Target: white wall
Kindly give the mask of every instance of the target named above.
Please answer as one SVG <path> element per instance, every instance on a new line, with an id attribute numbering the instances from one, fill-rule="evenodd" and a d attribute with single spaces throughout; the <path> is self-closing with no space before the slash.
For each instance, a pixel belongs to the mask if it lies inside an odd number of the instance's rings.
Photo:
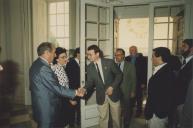
<path id="1" fill-rule="evenodd" d="M 193 0 L 186 0 L 186 5 L 189 9 L 187 10 L 189 11 L 188 14 L 186 21 L 187 19 L 188 23 L 187 21 L 188 25 L 188 29 L 187 27 L 188 31 L 186 37 L 187 38 L 193 38 Z"/>
<path id="2" fill-rule="evenodd" d="M 5 42 L 5 30 L 4 25 L 5 27 L 4 23 L 5 25 L 4 20 L 5 20 L 4 17 L 4 1 L 2 0 L 0 0 L 0 42 L 1 50 L 0 57 L 0 61 L 2 61 L 6 58 L 5 49 L 6 49 Z"/>
<path id="3" fill-rule="evenodd" d="M 30 13 L 31 15 L 30 8 L 30 0 L 1 0 L 0 5 L 1 15 L 0 26 L 2 26 L 0 30 L 1 31 L 0 35 L 1 39 L 1 43 L 3 48 L 3 60 L 11 60 L 15 62 L 19 65 L 19 84 L 16 90 L 15 97 L 15 102 L 18 104 L 24 104 L 25 102 L 25 96 L 26 90 L 29 90 L 28 77 L 28 71 L 31 59 L 31 45 L 32 47 L 31 40 L 31 18 Z"/>
<path id="4" fill-rule="evenodd" d="M 32 14 L 33 21 L 32 19 L 33 33 L 33 59 L 34 61 L 37 57 L 37 52 L 36 50 L 38 45 L 42 42 L 48 41 L 48 37 L 47 26 L 48 28 L 47 21 L 48 23 L 47 14 L 48 9 L 47 5 L 47 1 L 45 0 L 32 0 L 32 8 L 33 16 Z"/>
<path id="5" fill-rule="evenodd" d="M 70 9 L 69 7 L 70 11 L 70 16 L 69 14 L 70 18 L 69 27 L 70 31 L 69 29 L 70 36 L 70 40 L 69 43 L 70 41 L 69 48 L 69 49 L 73 49 L 79 46 L 79 44 L 80 43 L 75 41 L 77 41 L 76 38 L 76 33 L 77 35 L 76 30 L 76 0 L 69 0 Z M 76 45 L 77 43 L 78 45 Z"/>

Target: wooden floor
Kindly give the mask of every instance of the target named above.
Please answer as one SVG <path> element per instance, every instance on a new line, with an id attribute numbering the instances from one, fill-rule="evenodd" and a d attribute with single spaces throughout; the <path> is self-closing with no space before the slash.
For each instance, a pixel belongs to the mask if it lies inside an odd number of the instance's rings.
<path id="1" fill-rule="evenodd" d="M 13 110 L 11 111 L 9 115 L 4 117 L 0 117 L 0 128 L 37 128 L 36 124 L 32 119 L 32 115 L 31 106 L 15 105 Z M 146 124 L 144 119 L 143 117 L 137 118 L 133 117 L 131 121 L 131 124 L 129 128 L 147 128 L 145 124 Z M 92 126 L 94 127 L 89 127 L 92 128 L 97 128 L 97 126 Z M 80 126 L 75 127 L 78 128 L 80 128 Z M 8 116 L 9 118 L 9 119 L 7 118 Z"/>

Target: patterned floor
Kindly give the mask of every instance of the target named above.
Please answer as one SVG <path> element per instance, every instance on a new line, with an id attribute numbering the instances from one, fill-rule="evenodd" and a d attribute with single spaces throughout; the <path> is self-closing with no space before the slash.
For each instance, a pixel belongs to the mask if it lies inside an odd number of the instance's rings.
<path id="1" fill-rule="evenodd" d="M 9 113 L 11 114 L 4 115 L 3 117 L 0 117 L 0 128 L 37 128 L 36 124 L 32 119 L 32 115 L 31 106 L 15 105 L 13 110 Z M 145 121 L 143 118 L 143 117 L 139 118 L 133 118 L 131 121 L 131 123 L 130 128 L 146 128 Z M 92 126 L 94 127 L 90 127 L 93 128 L 97 128 L 97 126 Z M 78 128 L 80 127 L 75 127 Z"/>

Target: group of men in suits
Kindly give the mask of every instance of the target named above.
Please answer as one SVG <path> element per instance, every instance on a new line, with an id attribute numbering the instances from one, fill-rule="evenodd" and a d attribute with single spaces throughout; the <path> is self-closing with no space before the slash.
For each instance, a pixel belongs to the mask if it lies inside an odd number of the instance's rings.
<path id="1" fill-rule="evenodd" d="M 32 96 L 32 106 L 34 118 L 40 128 L 49 128 L 53 127 L 54 120 L 55 114 L 57 109 L 58 95 L 66 96 L 72 98 L 76 96 L 83 96 L 87 92 L 91 92 L 89 91 L 96 87 L 96 98 L 98 106 L 99 114 L 99 128 L 107 128 L 109 120 L 109 112 L 111 113 L 113 128 L 121 128 L 121 111 L 120 96 L 122 100 L 121 101 L 123 110 L 124 123 L 124 127 L 128 127 L 131 116 L 131 112 L 128 108 L 131 104 L 129 99 L 135 95 L 136 75 L 135 65 L 124 61 L 125 53 L 123 49 L 117 49 L 115 56 L 116 60 L 108 59 L 104 58 L 102 52 L 98 46 L 94 45 L 89 46 L 87 50 L 87 57 L 91 63 L 87 67 L 87 80 L 85 88 L 78 89 L 77 88 L 77 85 L 79 85 L 80 79 L 78 82 L 78 77 L 73 76 L 79 73 L 80 69 L 76 71 L 75 64 L 77 67 L 78 57 L 76 61 L 76 55 L 66 66 L 66 71 L 68 75 L 70 84 L 69 87 L 76 90 L 76 92 L 70 89 L 66 89 L 60 86 L 57 79 L 53 73 L 50 69 L 50 64 L 54 58 L 54 54 L 55 48 L 51 43 L 47 42 L 40 44 L 37 50 L 39 57 L 36 61 L 34 61 L 30 69 L 30 88 Z M 79 100 L 75 100 L 76 102 Z"/>
<path id="2" fill-rule="evenodd" d="M 148 121 L 149 127 L 152 128 L 167 128 L 169 125 L 169 128 L 192 128 L 192 103 L 189 101 L 192 100 L 192 84 L 191 80 L 193 79 L 192 75 L 193 53 L 193 39 L 186 39 L 182 41 L 181 53 L 183 57 L 182 61 L 182 65 L 177 73 L 175 68 L 171 67 L 178 65 L 178 61 L 171 60 L 171 54 L 169 49 L 164 47 L 160 47 L 153 49 L 152 61 L 154 66 L 154 70 L 153 74 L 149 80 L 148 85 L 148 93 L 147 102 L 145 108 L 145 117 Z"/>
<path id="3" fill-rule="evenodd" d="M 132 114 L 133 104 L 134 104 L 132 99 L 135 97 L 137 88 L 137 83 L 141 84 L 146 82 L 136 82 L 141 80 L 142 75 L 145 74 L 143 79 L 146 79 L 146 75 L 143 67 L 137 70 L 141 73 L 137 74 L 135 62 L 139 66 L 143 66 L 147 69 L 144 64 L 144 60 L 141 55 L 139 60 L 138 56 L 132 56 L 136 59 L 132 64 L 129 60 L 125 61 L 125 52 L 122 48 L 117 48 L 115 54 L 115 61 L 111 59 L 107 59 L 102 56 L 102 52 L 97 45 L 90 45 L 87 50 L 88 51 L 87 56 L 90 62 L 87 68 L 87 82 L 85 88 L 87 91 L 92 90 L 92 88 L 96 87 L 96 97 L 98 106 L 99 116 L 99 128 L 107 128 L 109 123 L 109 111 L 112 118 L 112 124 L 113 128 L 118 128 L 122 127 L 127 128 L 129 127 L 130 121 Z M 123 126 L 121 126 L 121 115 L 123 118 Z M 136 75 L 140 75 L 139 77 Z M 142 108 L 142 106 L 138 108 Z"/>
<path id="4" fill-rule="evenodd" d="M 138 94 L 142 95 L 138 92 L 145 87 L 146 81 L 146 75 L 142 76 L 137 76 L 140 74 L 147 73 L 147 71 L 140 72 L 142 67 L 148 64 L 141 63 L 147 61 L 139 54 L 134 57 L 125 57 L 125 51 L 122 49 L 116 49 L 115 56 L 115 60 L 104 58 L 101 49 L 96 45 L 92 45 L 87 48 L 87 56 L 90 62 L 90 63 L 87 67 L 87 80 L 84 88 L 79 88 L 75 90 L 63 88 L 58 82 L 57 78 L 52 71 L 49 64 L 51 63 L 54 57 L 55 47 L 50 43 L 46 42 L 39 45 L 37 50 L 39 58 L 35 61 L 33 63 L 30 69 L 30 88 L 32 96 L 32 106 L 34 118 L 37 122 L 39 128 L 52 128 L 56 110 L 57 110 L 58 95 L 73 98 L 77 95 L 81 97 L 95 88 L 96 90 L 96 100 L 98 105 L 99 117 L 99 128 L 108 128 L 109 116 L 109 112 L 111 115 L 113 128 L 121 128 L 121 106 L 123 111 L 123 127 L 128 128 L 132 113 L 131 110 L 133 104 L 131 98 Z M 145 111 L 145 118 L 148 120 L 150 128 L 165 128 L 171 111 L 174 107 L 174 103 L 178 105 L 178 110 L 187 114 L 186 108 L 191 108 L 186 106 L 181 109 L 181 104 L 184 104 L 185 100 L 189 101 L 191 94 L 191 90 L 186 97 L 186 95 L 189 84 L 192 77 L 192 69 L 193 47 L 192 39 L 183 40 L 182 54 L 186 63 L 181 68 L 177 76 L 170 64 L 170 60 L 171 54 L 169 49 L 164 47 L 160 47 L 153 49 L 152 61 L 155 68 L 152 76 L 149 80 L 148 87 L 148 96 Z M 139 102 L 138 112 L 141 113 L 141 107 Z M 176 75 L 179 81 L 177 83 L 173 82 L 176 81 Z M 179 97 L 173 103 L 174 97 Z M 170 92 L 178 92 L 177 96 L 176 94 Z M 141 103 L 141 96 L 139 96 L 139 100 Z M 133 49 L 137 49 L 134 45 Z M 140 58 L 140 62 L 136 60 Z M 72 86 L 74 81 L 71 81 Z M 79 61 L 75 59 L 72 61 Z"/>
<path id="5" fill-rule="evenodd" d="M 33 119 L 37 122 L 38 126 L 38 128 L 53 128 L 55 121 L 57 115 L 56 115 L 58 108 L 59 100 L 60 96 L 72 98 L 72 99 L 76 96 L 80 97 L 84 96 L 84 90 L 80 88 L 75 90 L 66 88 L 64 86 L 60 85 L 58 80 L 57 77 L 52 70 L 50 65 L 53 60 L 55 56 L 55 48 L 53 44 L 48 42 L 43 42 L 38 46 L 37 51 L 39 57 L 34 61 L 29 71 L 30 87 L 32 102 Z"/>

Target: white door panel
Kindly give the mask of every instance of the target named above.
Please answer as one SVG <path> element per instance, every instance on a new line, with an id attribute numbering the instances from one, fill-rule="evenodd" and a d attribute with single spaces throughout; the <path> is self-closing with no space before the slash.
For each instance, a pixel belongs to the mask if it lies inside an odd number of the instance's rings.
<path id="1" fill-rule="evenodd" d="M 99 46 L 104 53 L 105 57 L 107 57 L 112 58 L 113 54 L 113 43 L 112 38 L 110 38 L 111 33 L 110 32 L 110 25 L 113 21 L 113 19 L 110 23 L 110 14 L 109 16 L 110 9 L 108 5 L 107 7 L 107 3 L 100 2 L 96 1 L 82 0 L 80 1 L 81 6 L 80 25 L 81 25 L 80 30 L 80 36 L 81 60 L 81 86 L 85 86 L 86 77 L 85 74 L 85 63 L 87 63 L 86 59 L 85 61 L 85 56 L 87 47 L 94 44 Z M 96 98 L 96 92 L 94 92 L 90 98 L 86 101 L 85 100 L 81 100 L 81 127 L 84 128 L 93 126 L 98 125 L 99 118 L 99 114 L 97 109 Z"/>

